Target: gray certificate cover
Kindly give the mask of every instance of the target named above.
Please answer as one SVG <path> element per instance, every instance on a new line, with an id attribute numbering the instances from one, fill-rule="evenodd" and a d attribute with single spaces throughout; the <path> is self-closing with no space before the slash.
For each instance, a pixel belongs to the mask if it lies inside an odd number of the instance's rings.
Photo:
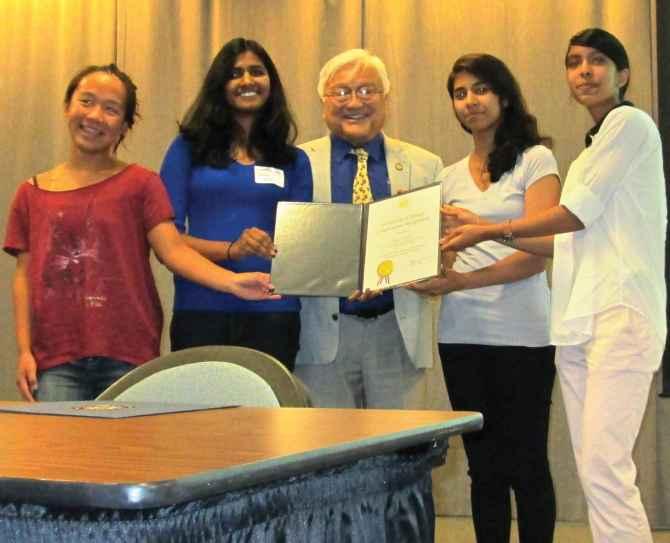
<path id="1" fill-rule="evenodd" d="M 278 293 L 289 295 L 347 297 L 356 290 L 383 290 L 435 276 L 439 271 L 439 251 L 441 188 L 440 183 L 436 183 L 365 205 L 318 203 L 278 202 L 274 241 L 277 251 L 271 268 L 272 281 Z"/>
<path id="2" fill-rule="evenodd" d="M 363 206 L 347 204 L 279 202 L 277 209 L 274 244 L 277 248 L 277 254 L 272 262 L 271 276 L 278 293 L 287 295 L 348 296 L 359 287 Z"/>

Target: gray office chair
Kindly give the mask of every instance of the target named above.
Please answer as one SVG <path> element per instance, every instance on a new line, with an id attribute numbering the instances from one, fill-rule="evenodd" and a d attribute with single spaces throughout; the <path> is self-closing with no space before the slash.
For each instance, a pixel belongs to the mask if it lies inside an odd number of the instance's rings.
<path id="1" fill-rule="evenodd" d="M 264 407 L 310 407 L 311 403 L 308 392 L 300 380 L 289 372 L 277 359 L 265 353 L 249 348 L 233 346 L 203 346 L 173 352 L 150 361 L 134 369 L 115 382 L 98 396 L 97 400 L 142 401 L 151 401 L 175 403 L 226 403 L 233 405 Z"/>

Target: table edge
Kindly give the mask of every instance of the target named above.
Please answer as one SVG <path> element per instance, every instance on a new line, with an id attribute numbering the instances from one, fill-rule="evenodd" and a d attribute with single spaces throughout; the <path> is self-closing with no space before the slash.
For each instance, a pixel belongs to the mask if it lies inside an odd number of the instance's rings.
<path id="1" fill-rule="evenodd" d="M 369 438 L 237 466 L 207 471 L 179 478 L 152 482 L 107 484 L 103 483 L 71 482 L 9 477 L 0 477 L 0 501 L 27 503 L 72 508 L 116 509 L 133 510 L 156 508 L 214 496 L 314 471 L 333 467 L 364 458 L 393 452 L 432 441 L 446 441 L 449 437 L 462 433 L 481 429 L 484 420 L 480 413 L 474 413 L 455 420 L 429 424 L 422 427 Z"/>

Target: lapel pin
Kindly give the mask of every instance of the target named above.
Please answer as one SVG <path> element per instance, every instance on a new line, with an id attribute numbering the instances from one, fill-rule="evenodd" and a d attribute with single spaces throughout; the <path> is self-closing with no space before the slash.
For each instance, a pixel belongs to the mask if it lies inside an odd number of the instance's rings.
<path id="1" fill-rule="evenodd" d="M 398 162 L 395 165 L 395 169 L 398 171 L 403 171 L 404 167 L 402 163 Z"/>

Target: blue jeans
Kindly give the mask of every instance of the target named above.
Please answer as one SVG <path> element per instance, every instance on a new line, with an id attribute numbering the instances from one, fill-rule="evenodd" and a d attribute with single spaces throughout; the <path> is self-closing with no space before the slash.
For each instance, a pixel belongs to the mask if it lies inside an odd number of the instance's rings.
<path id="1" fill-rule="evenodd" d="M 131 364 L 106 357 L 86 357 L 45 370 L 38 375 L 38 389 L 35 396 L 39 401 L 80 401 L 93 400 L 109 386 L 129 371 L 135 367 Z"/>

